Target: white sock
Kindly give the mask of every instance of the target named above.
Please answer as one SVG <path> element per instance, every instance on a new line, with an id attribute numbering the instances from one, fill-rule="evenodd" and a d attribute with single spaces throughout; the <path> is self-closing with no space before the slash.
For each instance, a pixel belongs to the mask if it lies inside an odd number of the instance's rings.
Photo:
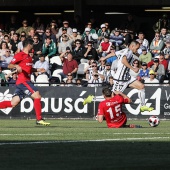
<path id="1" fill-rule="evenodd" d="M 142 90 L 138 90 L 138 98 L 139 96 L 141 106 L 145 105 L 145 89 L 140 89 Z"/>

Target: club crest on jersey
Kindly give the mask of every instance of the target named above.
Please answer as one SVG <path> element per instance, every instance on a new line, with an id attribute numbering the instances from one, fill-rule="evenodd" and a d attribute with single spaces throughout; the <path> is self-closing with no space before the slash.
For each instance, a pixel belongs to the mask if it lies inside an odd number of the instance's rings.
<path id="1" fill-rule="evenodd" d="M 110 102 L 106 102 L 106 106 L 110 106 Z"/>
<path id="2" fill-rule="evenodd" d="M 26 63 L 27 66 L 32 66 L 34 64 L 32 63 Z"/>

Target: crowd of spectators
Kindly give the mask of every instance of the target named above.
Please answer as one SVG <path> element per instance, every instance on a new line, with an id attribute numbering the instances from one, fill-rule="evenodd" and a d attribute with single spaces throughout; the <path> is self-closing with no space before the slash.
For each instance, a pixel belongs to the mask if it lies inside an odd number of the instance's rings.
<path id="1" fill-rule="evenodd" d="M 162 24 L 160 20 L 153 26 L 153 31 L 155 35 L 150 43 L 144 33 L 140 31 L 136 32 L 135 24 L 132 15 L 128 15 L 128 19 L 126 23 L 124 23 L 118 28 L 110 29 L 108 22 L 99 23 L 99 25 L 95 25 L 91 19 L 84 26 L 80 20 L 78 24 L 72 23 L 70 24 L 68 20 L 63 20 L 62 24 L 58 24 L 56 20 L 52 19 L 50 23 L 45 25 L 38 16 L 33 24 L 28 24 L 27 19 L 23 19 L 21 28 L 16 22 L 16 17 L 11 15 L 11 20 L 4 27 L 4 29 L 0 29 L 0 71 L 1 82 L 6 85 L 4 82 L 14 83 L 17 77 L 16 72 L 6 73 L 7 67 L 15 54 L 23 50 L 22 42 L 27 38 L 34 40 L 33 50 L 29 52 L 33 59 L 34 68 L 44 67 L 46 71 L 44 74 L 48 77 L 49 84 L 53 77 L 58 77 L 57 84 L 64 86 L 70 86 L 74 85 L 79 87 L 86 86 L 90 87 L 107 86 L 112 87 L 114 80 L 114 75 L 116 74 L 117 58 L 115 52 L 122 49 L 127 48 L 131 41 L 135 40 L 140 43 L 140 47 L 135 55 L 137 59 L 133 60 L 133 67 L 139 67 L 139 73 L 130 72 L 130 75 L 135 77 L 145 83 L 163 83 L 166 79 L 170 85 L 170 31 L 168 23 Z M 36 79 L 40 74 L 38 72 L 31 76 L 32 80 L 36 83 Z M 162 19 L 169 21 L 166 14 Z M 74 27 L 69 26 L 74 24 Z"/>

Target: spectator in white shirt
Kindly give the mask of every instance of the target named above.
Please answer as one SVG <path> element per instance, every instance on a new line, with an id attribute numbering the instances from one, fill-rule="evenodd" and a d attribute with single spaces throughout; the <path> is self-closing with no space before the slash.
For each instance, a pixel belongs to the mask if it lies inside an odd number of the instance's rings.
<path id="1" fill-rule="evenodd" d="M 45 74 L 49 76 L 50 71 L 49 70 L 49 62 L 45 60 L 45 55 L 41 54 L 40 53 L 39 61 L 36 62 L 34 66 L 34 68 L 38 69 L 39 68 L 44 68 L 45 70 L 45 72 L 44 73 L 38 72 L 34 72 L 34 75 L 35 79 L 38 75 L 43 74 Z"/>

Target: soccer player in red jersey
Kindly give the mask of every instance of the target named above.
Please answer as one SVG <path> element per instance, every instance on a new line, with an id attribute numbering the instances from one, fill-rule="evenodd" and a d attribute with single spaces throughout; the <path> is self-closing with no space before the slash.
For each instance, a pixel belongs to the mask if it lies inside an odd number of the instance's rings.
<path id="1" fill-rule="evenodd" d="M 126 125 L 127 119 L 126 115 L 122 110 L 122 104 L 126 104 L 131 103 L 131 99 L 127 96 L 121 92 L 120 91 L 113 95 L 112 91 L 108 88 L 104 88 L 102 91 L 103 95 L 105 99 L 105 100 L 99 103 L 97 118 L 100 123 L 104 122 L 103 121 L 104 116 L 105 117 L 108 128 L 117 128 L 124 127 L 137 128 L 141 127 L 140 125 L 136 125 L 130 124 L 131 125 Z"/>
<path id="2" fill-rule="evenodd" d="M 30 96 L 34 101 L 34 105 L 36 116 L 36 124 L 40 125 L 44 125 L 47 126 L 51 124 L 46 122 L 42 119 L 41 112 L 42 107 L 41 104 L 41 96 L 39 92 L 32 82 L 30 80 L 30 76 L 32 72 L 45 72 L 45 69 L 43 68 L 36 69 L 32 67 L 33 63 L 32 61 L 32 57 L 29 54 L 33 47 L 33 40 L 29 39 L 26 39 L 23 43 L 23 51 L 16 54 L 11 62 L 8 66 L 9 69 L 16 69 L 18 73 L 18 78 L 16 82 L 16 89 L 14 93 L 13 97 L 11 101 L 6 101 L 0 102 L 0 109 L 3 109 L 9 107 L 14 107 L 26 96 Z"/>

